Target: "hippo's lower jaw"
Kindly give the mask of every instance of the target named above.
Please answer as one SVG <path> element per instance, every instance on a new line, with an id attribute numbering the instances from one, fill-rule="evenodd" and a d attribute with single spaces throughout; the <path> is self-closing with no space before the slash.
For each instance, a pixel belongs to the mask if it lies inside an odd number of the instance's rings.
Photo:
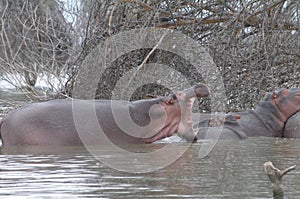
<path id="1" fill-rule="evenodd" d="M 155 142 L 155 141 L 169 137 L 173 135 L 177 132 L 178 127 L 178 123 L 174 123 L 176 124 L 170 124 L 166 126 L 162 129 L 155 135 L 149 138 L 145 138 L 144 137 L 143 142 L 147 144 Z"/>
<path id="2" fill-rule="evenodd" d="M 171 136 L 175 134 L 179 135 L 180 137 L 184 134 L 186 139 L 186 135 L 189 135 L 189 139 L 186 140 L 189 141 L 194 141 L 196 137 L 196 133 L 192 128 L 192 124 L 191 120 L 187 120 L 189 121 L 177 121 L 165 126 L 164 128 L 160 130 L 157 134 L 149 138 L 144 138 L 144 143 L 152 143 L 158 140 L 166 138 Z M 192 116 L 188 117 L 191 118 L 191 117 Z"/>

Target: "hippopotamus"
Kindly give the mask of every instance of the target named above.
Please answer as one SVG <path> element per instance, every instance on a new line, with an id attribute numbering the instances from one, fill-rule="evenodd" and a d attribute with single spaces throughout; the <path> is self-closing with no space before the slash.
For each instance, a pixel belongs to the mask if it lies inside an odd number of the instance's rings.
<path id="1" fill-rule="evenodd" d="M 205 139 L 210 139 L 214 138 L 223 139 L 246 139 L 247 135 L 244 133 L 239 121 L 241 116 L 237 114 L 233 114 L 227 113 L 229 114 L 219 113 L 210 114 L 202 113 L 192 113 L 193 127 L 194 131 L 185 132 L 184 134 L 178 134 L 178 136 L 183 138 L 188 141 L 193 141 Z"/>
<path id="2" fill-rule="evenodd" d="M 206 119 L 195 125 L 197 130 L 196 138 L 201 140 L 202 139 L 209 139 L 213 138 L 224 139 L 242 139 L 242 140 L 247 138 L 247 136 L 243 130 L 240 121 L 241 116 L 237 114 L 233 114 L 229 113 L 230 114 L 214 114 L 212 118 L 210 118 L 208 123 L 207 123 Z"/>
<path id="3" fill-rule="evenodd" d="M 285 138 L 300 138 L 300 111 L 297 112 L 289 118 L 285 124 L 285 126 L 283 134 Z"/>
<path id="4" fill-rule="evenodd" d="M 190 88 L 175 92 L 168 96 L 151 99 L 147 99 L 129 102 L 120 100 L 89 100 L 67 99 L 60 99 L 30 104 L 8 113 L 0 122 L 0 127 L 2 142 L 3 146 L 20 145 L 94 145 L 107 144 L 101 135 L 97 134 L 97 125 L 101 127 L 106 137 L 114 144 L 150 143 L 177 133 L 183 133 L 191 130 L 192 119 L 191 112 L 194 100 L 198 97 L 205 97 L 209 95 L 209 89 L 205 84 L 199 83 Z M 127 110 L 132 121 L 139 127 L 144 127 L 141 132 L 139 128 L 135 128 L 130 124 L 124 124 L 127 129 L 132 130 L 129 135 L 126 130 L 122 129 L 115 120 L 116 116 L 122 116 Z M 85 111 L 86 107 L 93 102 L 97 123 L 96 125 L 91 122 L 90 114 Z M 76 116 L 74 112 L 74 102 L 81 104 L 82 110 L 76 110 Z M 75 118 L 83 121 L 81 126 L 76 125 Z M 84 133 L 79 134 L 79 129 L 83 130 Z M 124 118 L 124 121 L 129 121 L 129 118 Z M 84 144 L 81 140 L 84 139 Z"/>
<path id="5" fill-rule="evenodd" d="M 288 133 L 283 132 L 285 123 L 288 119 L 291 116 L 299 110 L 300 110 L 300 89 L 298 88 L 296 89 L 279 89 L 271 93 L 267 93 L 264 97 L 259 103 L 254 110 L 248 110 L 244 112 L 228 113 L 230 117 L 226 116 L 221 134 L 219 135 L 218 139 L 236 139 L 240 140 L 249 137 L 263 136 L 270 137 L 286 137 Z M 205 134 L 207 128 L 217 128 L 215 127 L 210 127 L 209 122 L 214 115 L 212 114 L 205 114 L 201 116 L 201 113 L 200 116 L 194 116 L 193 123 L 200 130 L 196 131 L 195 139 L 201 139 L 208 138 L 210 135 Z M 193 136 L 186 134 L 187 135 L 180 135 L 188 140 L 190 140 Z M 238 118 L 233 117 L 238 115 Z"/>

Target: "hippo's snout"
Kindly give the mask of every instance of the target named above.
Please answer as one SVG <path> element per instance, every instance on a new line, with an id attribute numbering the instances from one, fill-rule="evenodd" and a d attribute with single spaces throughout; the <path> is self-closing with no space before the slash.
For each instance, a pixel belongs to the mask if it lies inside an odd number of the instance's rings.
<path id="1" fill-rule="evenodd" d="M 194 92 L 196 93 L 196 97 L 206 97 L 208 96 L 210 92 L 207 86 L 208 85 L 202 84 L 198 84 L 194 86 Z"/>
<path id="2" fill-rule="evenodd" d="M 198 84 L 197 84 L 190 88 L 182 91 L 185 97 L 185 99 L 188 99 L 198 97 L 207 97 L 209 94 L 210 93 L 208 87 L 204 84 L 200 83 Z"/>

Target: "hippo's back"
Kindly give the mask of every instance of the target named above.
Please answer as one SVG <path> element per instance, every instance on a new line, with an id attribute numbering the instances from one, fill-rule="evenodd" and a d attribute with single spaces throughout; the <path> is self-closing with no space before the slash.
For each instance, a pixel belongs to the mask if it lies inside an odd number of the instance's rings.
<path id="1" fill-rule="evenodd" d="M 3 145 L 37 145 L 55 145 L 55 144 L 59 145 L 63 142 L 65 143 L 67 139 L 70 144 L 79 143 L 80 140 L 76 132 L 72 115 L 72 104 L 71 100 L 53 100 L 51 101 L 30 104 L 13 111 L 12 111 L 5 116 L 2 121 L 1 132 L 1 136 Z"/>

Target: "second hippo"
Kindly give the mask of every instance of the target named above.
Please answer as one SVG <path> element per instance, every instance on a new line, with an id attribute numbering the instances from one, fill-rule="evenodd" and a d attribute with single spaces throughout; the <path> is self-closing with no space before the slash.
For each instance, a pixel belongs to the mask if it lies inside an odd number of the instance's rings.
<path id="1" fill-rule="evenodd" d="M 271 137 L 295 137 L 300 136 L 300 127 L 297 126 L 292 134 L 289 127 L 290 125 L 295 127 L 294 122 L 299 124 L 300 118 L 300 113 L 293 119 L 288 122 L 287 129 L 285 133 L 283 132 L 285 123 L 288 119 L 291 116 L 300 110 L 300 89 L 298 88 L 296 89 L 280 89 L 275 91 L 271 93 L 267 93 L 254 110 L 248 110 L 244 112 L 231 113 L 228 115 L 236 115 L 240 116 L 240 119 L 235 119 L 231 117 L 226 119 L 224 123 L 222 132 L 218 138 L 221 139 L 244 139 L 248 137 L 262 136 Z M 194 118 L 194 123 L 199 127 L 199 131 L 196 132 L 196 138 L 201 139 L 208 138 L 203 134 L 207 131 L 203 131 L 203 128 L 208 128 L 208 123 L 213 115 L 205 115 L 199 116 L 199 118 L 196 122 Z M 191 135 L 180 135 L 186 139 L 190 139 Z"/>

